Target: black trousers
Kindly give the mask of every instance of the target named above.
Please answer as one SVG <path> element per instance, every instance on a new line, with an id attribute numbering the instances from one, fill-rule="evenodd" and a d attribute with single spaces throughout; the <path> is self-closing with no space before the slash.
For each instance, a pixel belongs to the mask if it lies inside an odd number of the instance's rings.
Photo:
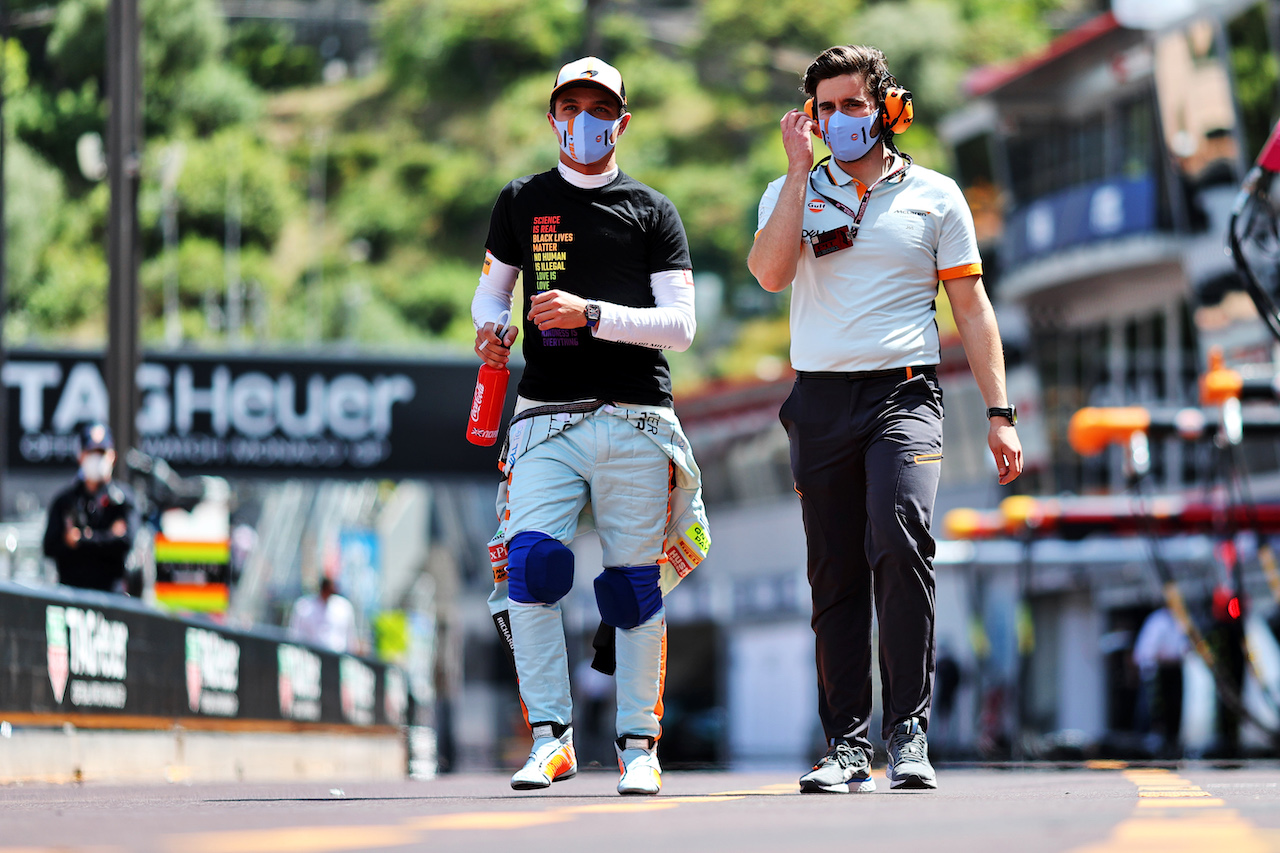
<path id="1" fill-rule="evenodd" d="M 808 575 L 812 594 L 820 718 L 827 739 L 843 738 L 870 750 L 872 609 L 873 600 L 878 620 L 883 711 L 881 736 L 887 739 L 896 725 L 915 716 L 927 727 L 934 668 L 935 580 L 932 561 L 936 545 L 930 531 L 942 457 L 942 391 L 931 368 L 861 374 L 800 374 L 779 415 L 790 441 L 792 471 L 801 501 L 806 534 Z"/>

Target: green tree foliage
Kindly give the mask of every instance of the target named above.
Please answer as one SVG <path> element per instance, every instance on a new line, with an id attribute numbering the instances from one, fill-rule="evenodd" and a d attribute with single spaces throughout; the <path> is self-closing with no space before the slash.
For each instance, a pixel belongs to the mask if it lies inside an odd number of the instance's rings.
<path id="1" fill-rule="evenodd" d="M 400 314 L 406 322 L 421 332 L 437 337 L 447 335 L 451 328 L 460 323 L 465 326 L 464 332 L 467 339 L 472 337 L 470 321 L 470 301 L 478 276 L 478 269 L 474 263 L 452 259 L 432 259 L 416 272 L 405 275 L 384 276 L 378 283 L 378 294 Z"/>
<path id="2" fill-rule="evenodd" d="M 848 29 L 852 14 L 863 4 L 846 0 L 777 0 L 764 4 L 748 4 L 732 0 L 704 0 L 700 5 L 702 37 L 696 50 L 700 75 L 711 84 L 747 98 L 767 97 L 771 100 L 793 102 L 799 99 L 797 74 L 814 55 L 832 44 L 832 35 Z"/>
<path id="3" fill-rule="evenodd" d="M 5 152 L 4 170 L 6 247 L 6 294 L 9 305 L 22 304 L 34 289 L 43 255 L 58 233 L 59 217 L 64 198 L 62 182 L 58 173 L 21 142 L 10 142 Z"/>
<path id="4" fill-rule="evenodd" d="M 11 341 L 56 338 L 77 342 L 101 339 L 105 317 L 107 268 L 103 241 L 108 197 L 103 186 L 74 205 L 63 203 L 51 217 L 54 224 L 50 239 L 41 250 L 28 284 L 11 295 L 14 314 L 6 319 L 6 332 L 14 332 Z M 32 162 L 32 170 L 39 171 L 40 167 Z"/>
<path id="5" fill-rule="evenodd" d="M 380 37 L 389 76 L 397 88 L 419 91 L 453 104 L 483 100 L 496 95 L 524 74 L 539 73 L 548 77 L 578 44 L 582 33 L 582 16 L 563 0 L 388 0 L 383 4 Z"/>
<path id="6" fill-rule="evenodd" d="M 1230 58 L 1244 133 L 1247 160 L 1253 158 L 1265 142 L 1275 123 L 1279 106 L 1277 85 L 1280 78 L 1280 61 L 1271 48 L 1268 37 L 1265 4 L 1258 3 L 1232 22 L 1229 28 Z"/>
<path id="7" fill-rule="evenodd" d="M 207 63 L 193 70 L 186 78 L 182 86 L 173 90 L 170 104 L 171 114 L 165 126 L 171 129 L 175 126 L 199 136 L 212 134 L 223 128 L 231 128 L 249 121 L 257 115 L 260 109 L 261 95 L 249 80 L 239 70 L 226 65 Z"/>
<path id="8" fill-rule="evenodd" d="M 673 198 L 686 224 L 696 272 L 720 276 L 731 305 L 784 308 L 786 300 L 763 296 L 745 269 L 761 193 L 786 167 L 777 121 L 800 102 L 801 74 L 814 54 L 833 43 L 874 43 L 886 50 L 894 73 L 916 94 L 917 124 L 900 143 L 924 165 L 945 166 L 933 127 L 956 102 L 957 86 L 969 66 L 1015 57 L 1047 41 L 1046 15 L 1087 0 L 778 0 L 760 5 L 727 0 L 393 0 L 380 2 L 377 37 L 384 68 L 371 78 L 320 86 L 317 51 L 293 43 L 289 28 L 274 24 L 240 24 L 228 31 L 215 0 L 146 0 L 143 15 L 147 137 L 141 198 L 145 336 L 162 338 L 165 281 L 178 282 L 179 318 L 186 339 L 214 343 L 222 333 L 215 322 L 229 269 L 224 253 L 227 204 L 239 186 L 241 279 L 252 297 L 251 326 L 272 341 L 341 340 L 368 346 L 421 346 L 425 340 L 465 344 L 472 336 L 469 312 L 493 200 L 508 179 L 554 167 L 558 147 L 544 117 L 554 69 L 593 46 L 626 77 L 633 119 L 619 147 L 622 168 Z M 82 179 L 74 161 L 76 139 L 104 127 L 105 0 L 61 0 L 30 85 L 13 90 L 10 116 L 30 155 L 22 204 L 35 221 L 14 232 L 14 323 L 30 335 L 84 335 L 101 323 L 105 289 L 105 188 Z M 745 326 L 743 348 L 707 362 L 711 371 L 749 369 L 762 352 L 784 355 L 785 331 L 765 318 Z M 176 186 L 179 243 L 167 254 L 161 238 L 161 155 L 174 142 L 187 152 Z"/>
<path id="9" fill-rule="evenodd" d="M 59 5 L 46 48 L 54 74 L 52 82 L 57 88 L 78 88 L 91 79 L 101 86 L 104 79 L 104 67 L 107 32 L 107 0 L 69 0 Z"/>
<path id="10" fill-rule="evenodd" d="M 141 68 L 145 83 L 144 116 L 149 133 L 163 132 L 187 121 L 198 131 L 209 132 L 211 120 L 218 127 L 251 119 L 255 105 L 239 71 L 225 67 L 215 71 L 209 67 L 218 61 L 226 39 L 226 29 L 215 0 L 149 0 L 139 5 L 142 25 Z M 60 3 L 46 47 L 52 73 L 50 92 L 71 91 L 82 92 L 91 82 L 96 92 L 105 92 L 105 67 L 108 0 L 64 0 Z M 78 135 L 77 128 L 68 127 L 64 133 Z"/>
<path id="11" fill-rule="evenodd" d="M 185 161 L 177 186 L 180 231 L 184 234 L 199 234 L 221 242 L 225 238 L 227 201 L 238 191 L 240 208 L 240 240 L 243 245 L 271 249 L 280 235 L 296 197 L 289 183 L 283 158 L 259 140 L 241 130 L 228 130 L 206 140 L 192 140 L 186 144 Z"/>
<path id="12" fill-rule="evenodd" d="M 231 63 L 238 68 L 257 86 L 265 90 L 274 90 L 319 83 L 321 68 L 319 53 L 313 47 L 294 43 L 294 35 L 291 28 L 282 23 L 270 21 L 240 23 L 232 32 L 225 52 Z"/>
<path id="13" fill-rule="evenodd" d="M 4 64 L 4 95 L 7 99 L 26 91 L 29 82 L 28 73 L 28 57 L 21 44 L 17 41 L 11 39 L 5 43 L 3 54 L 0 59 Z"/>
<path id="14" fill-rule="evenodd" d="M 223 292 L 225 285 L 225 265 L 222 244 L 205 236 L 193 235 L 184 238 L 174 250 L 172 256 L 162 253 L 147 261 L 140 270 L 140 281 L 144 301 L 143 310 L 145 316 L 160 317 L 163 311 L 166 281 L 171 275 L 176 284 L 179 308 L 184 314 L 199 312 L 207 294 Z"/>
<path id="15" fill-rule="evenodd" d="M 88 187 L 80 173 L 76 157 L 76 142 L 83 134 L 103 131 L 106 120 L 106 109 L 95 80 L 86 80 L 77 88 L 64 88 L 53 91 L 39 86 L 31 86 L 6 104 L 7 117 L 11 120 L 14 134 L 60 170 L 70 187 L 84 192 Z"/>

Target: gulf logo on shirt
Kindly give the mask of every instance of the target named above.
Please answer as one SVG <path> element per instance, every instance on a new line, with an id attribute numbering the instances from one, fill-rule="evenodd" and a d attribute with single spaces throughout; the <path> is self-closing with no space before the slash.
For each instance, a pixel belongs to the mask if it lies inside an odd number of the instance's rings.
<path id="1" fill-rule="evenodd" d="M 819 198 L 813 198 L 808 201 L 807 206 L 809 211 L 815 213 L 820 213 L 825 209 L 826 203 Z"/>

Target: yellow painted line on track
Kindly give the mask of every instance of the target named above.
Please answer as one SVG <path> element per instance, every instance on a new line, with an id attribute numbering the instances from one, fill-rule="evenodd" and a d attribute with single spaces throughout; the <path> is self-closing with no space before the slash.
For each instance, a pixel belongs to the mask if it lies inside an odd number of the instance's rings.
<path id="1" fill-rule="evenodd" d="M 1182 799 L 1157 801 L 1153 800 L 1143 800 L 1138 803 L 1138 809 L 1195 809 L 1224 808 L 1226 804 L 1225 800 L 1214 798 L 1207 799 Z"/>
<path id="2" fill-rule="evenodd" d="M 1134 815 L 1117 825 L 1109 838 L 1100 843 L 1076 849 L 1073 853 L 1202 853 L 1206 851 L 1229 850 L 1233 853 L 1274 853 L 1279 849 L 1267 837 L 1272 833 L 1265 833 L 1243 818 L 1237 810 L 1226 808 L 1226 802 L 1168 770 L 1158 769 L 1125 770 L 1123 775 L 1137 787 L 1138 800 Z"/>
<path id="3" fill-rule="evenodd" d="M 333 851 L 363 850 L 408 845 L 419 840 L 420 834 L 407 827 L 382 826 L 361 826 L 290 827 L 258 830 L 242 830 L 184 835 L 170 845 L 171 849 L 194 853 L 329 853 Z"/>
<path id="4" fill-rule="evenodd" d="M 610 814 L 622 814 L 634 812 L 640 812 L 657 811 L 678 808 L 679 803 L 662 800 L 656 800 L 637 803 L 604 803 L 564 808 L 563 813 L 569 815 Z"/>
<path id="5" fill-rule="evenodd" d="M 569 822 L 581 816 L 651 812 L 678 808 L 682 805 L 727 802 L 753 795 L 777 795 L 796 788 L 792 783 L 745 791 L 637 799 L 622 799 L 610 802 L 548 808 L 544 810 L 467 812 L 413 818 L 394 825 L 323 827 L 290 827 L 250 831 L 215 832 L 175 835 L 167 838 L 167 848 L 175 853 L 332 853 L 336 851 L 359 851 L 425 843 L 428 833 L 441 831 L 512 830 Z M 0 853 L 62 853 L 50 850 L 11 851 L 0 847 Z"/>
<path id="6" fill-rule="evenodd" d="M 731 797 L 771 795 L 776 795 L 792 793 L 799 793 L 798 783 L 790 782 L 788 783 L 774 783 L 762 786 L 758 788 L 726 791 L 708 795 L 699 795 L 706 797 L 726 796 Z"/>
<path id="7" fill-rule="evenodd" d="M 66 853 L 68 848 L 60 846 L 58 847 L 0 847 L 0 853 Z M 76 853 L 123 853 L 122 849 L 117 847 L 106 847 L 97 846 L 76 848 Z"/>
<path id="8" fill-rule="evenodd" d="M 672 803 L 697 803 L 720 802 L 742 799 L 746 796 L 763 794 L 774 795 L 779 792 L 767 791 L 743 791 L 735 794 L 721 793 L 702 795 L 692 795 L 668 797 L 664 797 L 651 802 Z"/>
<path id="9" fill-rule="evenodd" d="M 476 829 L 511 830 L 564 822 L 571 818 L 556 810 L 542 812 L 535 811 L 521 812 L 478 812 L 443 815 L 412 819 L 404 822 L 404 826 L 419 830 L 469 830 Z"/>

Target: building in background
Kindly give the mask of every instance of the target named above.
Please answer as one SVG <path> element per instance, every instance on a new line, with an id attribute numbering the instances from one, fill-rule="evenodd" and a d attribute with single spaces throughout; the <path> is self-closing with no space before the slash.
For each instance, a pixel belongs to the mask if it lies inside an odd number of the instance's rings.
<path id="1" fill-rule="evenodd" d="M 1040 395 L 1032 414 L 1045 440 L 1044 460 L 1024 487 L 1045 495 L 1118 494 L 1126 489 L 1125 451 L 1116 446 L 1095 457 L 1082 457 L 1068 444 L 1068 420 L 1084 406 L 1198 406 L 1198 382 L 1211 346 L 1222 347 L 1230 364 L 1273 374 L 1272 341 L 1238 282 L 1224 247 L 1231 205 L 1254 150 L 1247 150 L 1233 75 L 1231 30 L 1248 13 L 1263 21 L 1260 4 L 1226 3 L 1206 14 L 1152 20 L 1151 28 L 1127 28 L 1110 12 L 1097 16 L 1021 62 L 974 72 L 967 82 L 968 102 L 945 121 L 941 133 L 955 154 L 956 176 L 970 201 L 995 274 L 988 277 L 1000 317 L 1021 316 L 1027 328 L 1027 355 Z M 1144 618 L 1162 602 L 1148 543 L 1100 532 L 1077 541 L 945 543 L 939 554 L 940 576 L 952 571 L 968 577 L 971 660 L 986 679 L 975 746 L 1000 735 L 1011 752 L 1139 751 L 1145 720 L 1131 648 Z M 1187 536 L 1159 544 L 1197 617 L 1209 622 L 1211 590 L 1233 581 L 1231 563 L 1210 536 Z M 1171 439 L 1151 444 L 1149 488 L 1178 495 L 1209 492 L 1223 465 L 1212 449 Z M 1212 723 L 1213 685 L 1204 664 L 1189 658 L 1183 747 L 1194 753 L 1217 748 Z M 1260 619 L 1274 607 L 1251 552 L 1235 570 L 1258 604 L 1251 629 L 1266 665 L 1262 677 L 1275 683 L 1275 640 Z M 1255 499 L 1277 496 L 1275 442 L 1245 440 L 1241 466 L 1253 478 Z M 1245 730 L 1255 746 L 1266 743 L 1259 732 Z"/>

